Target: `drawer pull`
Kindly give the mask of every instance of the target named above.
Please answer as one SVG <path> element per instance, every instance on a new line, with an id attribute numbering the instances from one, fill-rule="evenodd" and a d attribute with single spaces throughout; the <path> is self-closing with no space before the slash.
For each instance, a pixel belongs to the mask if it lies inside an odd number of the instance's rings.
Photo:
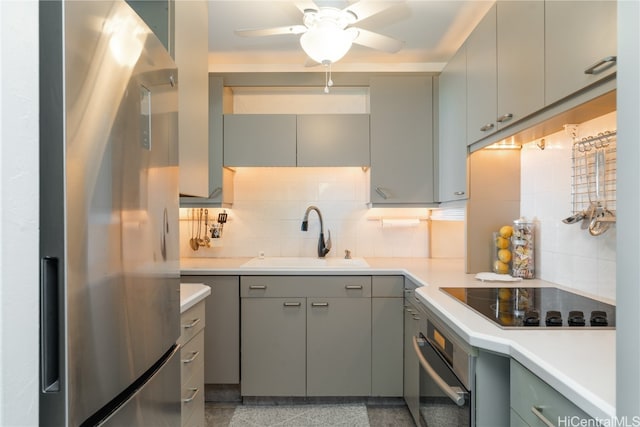
<path id="1" fill-rule="evenodd" d="M 454 191 L 454 195 L 458 196 L 462 196 L 465 195 L 465 191 L 456 191 L 455 193 Z"/>
<path id="2" fill-rule="evenodd" d="M 200 321 L 200 319 L 198 318 L 194 319 L 189 323 L 184 325 L 183 324 L 183 328 L 188 329 L 195 327 Z"/>
<path id="3" fill-rule="evenodd" d="M 189 388 L 191 389 L 187 389 L 191 392 L 191 395 L 187 398 L 182 399 L 182 402 L 185 403 L 190 403 L 194 400 L 197 395 L 199 391 L 199 389 L 197 388 Z"/>
<path id="4" fill-rule="evenodd" d="M 310 306 L 315 307 L 328 307 L 329 305 L 329 303 L 327 302 L 315 302 L 310 304 L 312 305 Z"/>
<path id="5" fill-rule="evenodd" d="M 602 72 L 616 64 L 617 60 L 617 56 L 609 56 L 600 60 L 585 70 L 583 73 L 593 75 L 598 74 Z"/>
<path id="6" fill-rule="evenodd" d="M 347 285 L 344 287 L 348 290 L 359 290 L 363 289 L 363 286 L 361 285 Z"/>
<path id="7" fill-rule="evenodd" d="M 301 306 L 301 302 L 285 302 L 283 303 L 284 307 L 299 307 Z"/>
<path id="8" fill-rule="evenodd" d="M 509 121 L 513 118 L 513 114 L 511 113 L 507 113 L 497 118 L 497 122 L 502 123 Z"/>
<path id="9" fill-rule="evenodd" d="M 182 363 L 184 364 L 188 364 L 191 363 L 199 356 L 200 352 L 198 351 L 191 353 L 191 357 L 190 357 L 186 359 L 182 359 Z"/>
<path id="10" fill-rule="evenodd" d="M 543 408 L 539 406 L 532 406 L 531 409 L 532 413 L 545 425 L 549 427 L 556 427 L 552 422 L 547 419 L 543 413 Z"/>
<path id="11" fill-rule="evenodd" d="M 386 193 L 381 187 L 376 187 L 375 190 L 378 195 L 383 199 L 385 200 L 388 199 L 389 196 Z"/>
<path id="12" fill-rule="evenodd" d="M 489 123 L 487 124 L 486 124 L 480 128 L 480 131 L 485 132 L 490 130 L 494 128 L 494 124 L 493 123 Z"/>
<path id="13" fill-rule="evenodd" d="M 266 285 L 250 285 L 249 288 L 251 290 L 264 290 L 266 289 Z"/>

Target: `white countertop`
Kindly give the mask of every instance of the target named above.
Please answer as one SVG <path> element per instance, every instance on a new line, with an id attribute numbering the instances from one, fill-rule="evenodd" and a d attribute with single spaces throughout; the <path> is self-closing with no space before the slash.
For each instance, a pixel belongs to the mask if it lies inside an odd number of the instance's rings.
<path id="1" fill-rule="evenodd" d="M 211 290 L 209 286 L 203 284 L 197 283 L 180 283 L 180 312 L 183 313 L 211 294 Z"/>
<path id="2" fill-rule="evenodd" d="M 440 287 L 521 286 L 532 287 L 555 286 L 554 284 L 535 279 L 521 282 L 497 283 L 482 282 L 475 279 L 473 274 L 465 274 L 463 261 L 459 259 L 389 258 L 365 258 L 371 268 L 270 269 L 266 270 L 246 269 L 241 267 L 249 258 L 186 258 L 181 260 L 182 275 L 195 275 L 212 274 L 255 275 L 276 274 L 280 275 L 313 274 L 329 274 L 372 275 L 401 274 L 406 275 L 422 286 L 415 294 L 431 310 L 441 317 L 452 329 L 473 346 L 513 357 L 591 416 L 601 419 L 613 419 L 615 415 L 615 330 L 550 330 L 546 329 L 526 330 L 515 330 L 503 329 L 473 311 L 439 289 Z"/>

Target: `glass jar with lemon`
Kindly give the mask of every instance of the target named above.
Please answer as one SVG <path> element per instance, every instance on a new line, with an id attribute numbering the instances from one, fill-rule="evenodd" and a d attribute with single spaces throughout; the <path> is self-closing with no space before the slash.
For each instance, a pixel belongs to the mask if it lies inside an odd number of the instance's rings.
<path id="1" fill-rule="evenodd" d="M 511 242 L 511 237 L 513 233 L 513 227 L 509 225 L 502 226 L 499 231 L 493 233 L 493 248 L 492 252 L 493 256 L 492 263 L 492 268 L 494 273 L 503 274 L 509 274 L 511 270 L 512 257 Z"/>

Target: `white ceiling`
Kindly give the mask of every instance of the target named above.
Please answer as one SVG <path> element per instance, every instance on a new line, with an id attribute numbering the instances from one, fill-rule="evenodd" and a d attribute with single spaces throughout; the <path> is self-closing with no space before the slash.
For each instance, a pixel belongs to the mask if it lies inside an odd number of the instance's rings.
<path id="1" fill-rule="evenodd" d="M 375 72 L 439 72 L 445 64 L 461 45 L 494 1 L 476 0 L 395 0 L 393 6 L 383 12 L 358 22 L 356 26 L 396 38 L 405 42 L 404 46 L 398 53 L 390 54 L 354 44 L 345 57 L 332 66 L 334 71 Z M 209 0 L 209 71 L 224 73 L 249 72 L 287 72 L 318 71 L 318 67 L 305 67 L 306 57 L 299 44 L 299 35 L 282 35 L 263 37 L 241 37 L 234 34 L 235 29 L 259 28 L 302 24 L 302 16 L 294 0 L 266 1 L 246 0 Z M 331 5 L 343 8 L 355 1 L 332 1 Z M 317 5 L 327 5 L 325 0 L 316 0 Z"/>

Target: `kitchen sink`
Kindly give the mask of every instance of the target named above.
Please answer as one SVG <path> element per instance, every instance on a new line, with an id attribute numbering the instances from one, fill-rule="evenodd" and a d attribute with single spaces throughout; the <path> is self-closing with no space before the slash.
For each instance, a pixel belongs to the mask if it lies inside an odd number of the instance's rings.
<path id="1" fill-rule="evenodd" d="M 369 268 L 368 263 L 362 258 L 349 258 L 351 259 L 339 258 L 295 257 L 256 257 L 241 265 L 242 268 L 271 269 L 304 269 L 325 268 L 329 269 L 352 268 Z"/>

